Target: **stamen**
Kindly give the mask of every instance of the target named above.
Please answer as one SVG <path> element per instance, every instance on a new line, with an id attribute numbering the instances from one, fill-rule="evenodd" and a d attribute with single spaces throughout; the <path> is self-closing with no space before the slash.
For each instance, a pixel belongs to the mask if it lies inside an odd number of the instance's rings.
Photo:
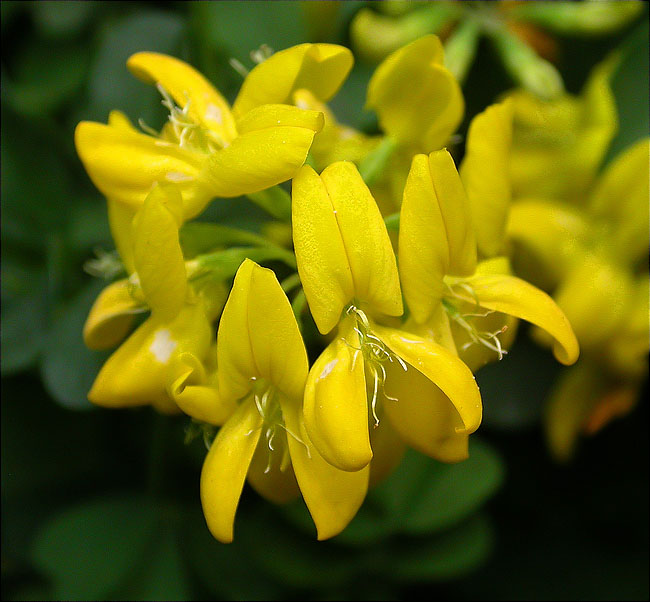
<path id="1" fill-rule="evenodd" d="M 229 64 L 242 78 L 246 78 L 249 74 L 249 70 L 237 59 L 233 57 L 229 59 Z"/>

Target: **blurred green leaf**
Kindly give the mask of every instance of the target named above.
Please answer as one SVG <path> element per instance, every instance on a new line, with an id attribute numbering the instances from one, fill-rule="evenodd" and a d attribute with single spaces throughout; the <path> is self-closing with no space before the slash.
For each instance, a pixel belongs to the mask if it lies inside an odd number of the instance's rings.
<path id="1" fill-rule="evenodd" d="M 11 255 L 3 254 L 2 277 L 2 291 L 1 318 L 2 326 L 0 367 L 3 376 L 28 368 L 38 357 L 43 345 L 43 334 L 46 324 L 46 277 L 44 271 L 38 268 L 31 268 L 16 260 Z"/>
<path id="2" fill-rule="evenodd" d="M 151 539 L 161 529 L 160 516 L 151 500 L 145 498 L 128 497 L 102 499 L 70 508 L 57 516 L 44 526 L 36 539 L 33 549 L 33 559 L 36 566 L 52 579 L 53 599 L 82 600 L 110 599 L 111 594 L 139 567 L 151 561 Z"/>
<path id="3" fill-rule="evenodd" d="M 85 321 L 91 306 L 98 294 L 105 285 L 102 281 L 95 280 L 91 282 L 68 303 L 59 309 L 46 336 L 44 350 L 44 355 L 41 365 L 41 373 L 45 386 L 56 401 L 65 407 L 72 409 L 89 409 L 93 407 L 87 399 L 87 394 L 102 364 L 109 355 L 105 352 L 100 353 L 88 350 L 83 343 L 82 332 Z"/>
<path id="4" fill-rule="evenodd" d="M 392 551 L 391 576 L 396 580 L 422 581 L 445 580 L 456 578 L 478 567 L 488 556 L 492 548 L 494 535 L 489 520 L 480 514 L 473 517 L 454 529 L 433 538 L 418 539 L 397 543 Z"/>
<path id="5" fill-rule="evenodd" d="M 606 162 L 610 160 L 624 149 L 643 137 L 647 137 L 649 132 L 649 116 L 650 94 L 648 86 L 649 59 L 648 57 L 649 33 L 648 18 L 633 30 L 621 47 L 622 59 L 619 67 L 612 78 L 612 89 L 615 97 L 619 115 L 619 130 L 611 144 Z"/>
<path id="6" fill-rule="evenodd" d="M 106 26 L 99 41 L 99 47 L 90 70 L 88 88 L 89 104 L 84 114 L 85 119 L 105 121 L 110 111 L 116 109 L 123 111 L 135 122 L 140 118 L 153 127 L 165 113 L 160 105 L 160 96 L 155 87 L 144 84 L 135 78 L 126 68 L 126 60 L 133 54 L 139 51 L 149 51 L 178 55 L 184 25 L 184 21 L 181 15 L 168 12 L 149 10 L 141 10 Z"/>
<path id="7" fill-rule="evenodd" d="M 232 245 L 266 246 L 270 244 L 268 239 L 249 231 L 207 222 L 190 222 L 183 225 L 179 232 L 180 242 L 186 259 L 194 257 L 199 254 L 205 253 L 217 248 Z"/>
<path id="8" fill-rule="evenodd" d="M 81 31 L 88 23 L 93 15 L 104 8 L 101 2 L 67 1 L 30 2 L 35 26 L 42 34 L 53 37 L 71 37 Z"/>
<path id="9" fill-rule="evenodd" d="M 19 56 L 19 62 L 15 66 L 11 77 L 3 73 L 2 98 L 17 112 L 27 117 L 38 118 L 50 113 L 57 109 L 81 88 L 86 76 L 89 57 L 83 45 L 55 44 L 51 42 L 38 41 L 31 44 Z"/>
<path id="10" fill-rule="evenodd" d="M 500 458 L 490 446 L 474 436 L 470 438 L 470 458 L 457 464 L 444 464 L 409 450 L 399 468 L 371 493 L 372 499 L 384 505 L 389 519 L 399 525 L 399 531 L 412 534 L 429 533 L 447 528 L 458 523 L 467 516 L 481 507 L 498 489 L 502 482 L 504 474 Z"/>

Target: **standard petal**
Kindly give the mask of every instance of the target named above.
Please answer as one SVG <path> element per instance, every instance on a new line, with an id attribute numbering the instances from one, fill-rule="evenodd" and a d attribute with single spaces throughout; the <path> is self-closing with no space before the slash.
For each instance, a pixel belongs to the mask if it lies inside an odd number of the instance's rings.
<path id="1" fill-rule="evenodd" d="M 184 260 L 180 244 L 178 231 L 182 220 L 182 199 L 179 191 L 174 186 L 157 184 L 145 199 L 143 206 L 136 215 L 133 222 L 134 254 L 134 263 L 144 295 L 153 313 L 163 320 L 170 320 L 178 313 L 185 302 L 187 291 L 187 277 Z"/>
<path id="2" fill-rule="evenodd" d="M 457 462 L 468 458 L 468 435 L 464 430 L 464 426 L 460 416 L 450 399 L 432 382 L 423 374 L 411 366 L 406 372 L 398 364 L 390 364 L 386 367 L 387 377 L 384 386 L 385 394 L 393 399 L 386 398 L 383 404 L 384 410 L 390 423 L 405 443 L 418 451 L 443 462 Z M 379 431 L 385 425 L 380 422 Z"/>
<path id="3" fill-rule="evenodd" d="M 251 346 L 257 368 L 261 377 L 265 378 L 282 392 L 293 399 L 302 399 L 308 371 L 308 360 L 303 340 L 290 304 L 273 271 L 259 266 L 253 262 L 248 302 L 248 323 Z"/>
<path id="4" fill-rule="evenodd" d="M 433 151 L 429 156 L 429 165 L 431 176 L 437 199 L 445 226 L 449 248 L 449 263 L 448 274 L 458 276 L 464 276 L 473 274 L 476 267 L 476 242 L 467 197 L 452 157 L 447 150 Z"/>
<path id="5" fill-rule="evenodd" d="M 88 395 L 89 400 L 98 405 L 108 407 L 130 407 L 158 403 L 171 408 L 176 408 L 166 392 L 167 376 L 173 356 L 188 352 L 200 358 L 206 354 L 212 337 L 210 325 L 207 320 L 203 308 L 198 304 L 185 306 L 173 321 L 167 323 L 153 318 L 146 320 L 108 359 L 101 369 Z"/>
<path id="6" fill-rule="evenodd" d="M 222 400 L 217 388 L 216 378 L 212 375 L 208 376 L 202 362 L 194 355 L 190 353 L 182 353 L 172 363 L 168 376 L 167 392 L 171 398 L 185 414 L 203 422 L 214 425 L 222 425 L 234 412 L 237 406 L 235 402 Z"/>
<path id="7" fill-rule="evenodd" d="M 226 198 L 239 196 L 263 190 L 292 178 L 305 161 L 316 130 L 304 127 L 286 126 L 278 126 L 250 131 L 236 138 L 230 146 L 212 154 L 206 160 L 201 177 L 207 182 L 214 196 Z"/>
<path id="8" fill-rule="evenodd" d="M 506 101 L 489 107 L 473 119 L 469 128 L 465 155 L 460 170 L 460 174 L 467 196 L 479 250 L 486 257 L 496 256 L 502 249 L 511 195 L 509 173 L 510 149 L 512 138 L 512 123 L 513 107 L 511 101 Z"/>
<path id="9" fill-rule="evenodd" d="M 441 391 L 450 399 L 460 417 L 462 425 L 458 431 L 469 434 L 475 431 L 480 424 L 482 415 L 482 405 L 479 389 L 469 368 L 452 352 L 433 342 L 403 331 L 374 325 L 373 331 L 392 351 L 438 386 Z"/>
<path id="10" fill-rule="evenodd" d="M 477 275 L 465 281 L 472 289 L 474 294 L 464 299 L 469 303 L 478 303 L 480 307 L 514 316 L 526 320 L 548 332 L 556 340 L 553 349 L 556 359 L 564 364 L 569 365 L 577 360 L 579 353 L 578 342 L 568 319 L 558 305 L 544 292 L 525 281 L 509 275 Z"/>
<path id="11" fill-rule="evenodd" d="M 352 319 L 348 318 L 341 326 L 339 336 L 323 351 L 310 370 L 305 389 L 303 412 L 307 431 L 312 442 L 326 461 L 340 469 L 348 471 L 359 471 L 371 461 L 372 455 L 369 437 L 368 410 L 363 355 L 359 348 L 359 340 Z"/>
<path id="12" fill-rule="evenodd" d="M 348 525 L 363 502 L 367 491 L 369 470 L 368 466 L 354 472 L 341 471 L 322 458 L 311 441 L 296 403 L 288 403 L 283 405 L 283 411 L 287 428 L 296 436 L 288 435 L 288 441 L 292 464 L 303 497 L 316 526 L 319 540 L 325 540 L 338 534 Z"/>
<path id="13" fill-rule="evenodd" d="M 225 143 L 229 143 L 236 135 L 235 125 L 228 103 L 221 95 L 201 74 L 188 64 L 168 55 L 150 52 L 140 52 L 131 56 L 127 62 L 127 66 L 135 76 L 147 83 L 160 84 L 173 98 L 180 108 L 184 108 L 189 104 L 187 108 L 188 115 L 207 129 L 217 133 Z"/>
<path id="14" fill-rule="evenodd" d="M 260 438 L 262 419 L 253 402 L 249 401 L 241 404 L 233 415 L 220 430 L 212 445 L 203 465 L 200 486 L 203 510 L 208 527 L 215 538 L 223 543 L 230 543 L 233 539 L 233 528 L 235 515 L 247 473 Z"/>
<path id="15" fill-rule="evenodd" d="M 260 105 L 292 102 L 292 95 L 294 91 L 302 88 L 310 90 L 319 100 L 327 101 L 336 93 L 344 81 L 353 65 L 353 56 L 350 50 L 342 46 L 330 44 L 301 44 L 276 53 L 254 68 L 245 79 L 233 107 L 233 112 L 238 118 Z"/>
<path id="16" fill-rule="evenodd" d="M 134 285 L 127 279 L 122 279 L 107 286 L 100 294 L 93 305 L 84 326 L 83 335 L 86 346 L 94 350 L 106 349 L 117 345 L 127 334 L 131 328 L 136 314 L 147 310 L 146 305 L 133 294 Z"/>
<path id="17" fill-rule="evenodd" d="M 427 155 L 422 154 L 414 156 L 404 191 L 400 215 L 399 243 L 398 252 L 401 281 L 406 301 L 412 316 L 419 324 L 427 321 L 442 297 L 444 287 L 443 278 L 449 267 L 449 249 L 445 225 L 433 184 Z"/>
<path id="18" fill-rule="evenodd" d="M 380 126 L 384 132 L 403 144 L 415 144 L 420 152 L 429 152 L 441 148 L 460 123 L 464 110 L 464 103 L 461 90 L 455 79 L 443 65 L 444 59 L 442 45 L 436 35 L 427 35 L 394 52 L 381 63 L 368 84 L 367 107 L 376 110 Z"/>
<path id="19" fill-rule="evenodd" d="M 321 177 L 331 202 L 351 270 L 355 296 L 362 302 L 368 303 L 373 310 L 391 316 L 400 316 L 403 312 L 402 298 L 395 256 L 382 216 L 376 203 L 354 164 L 350 162 L 345 161 L 331 164 L 322 172 Z"/>
<path id="20" fill-rule="evenodd" d="M 181 189 L 186 220 L 198 214 L 214 195 L 199 179 L 203 159 L 202 155 L 181 148 L 175 144 L 122 128 L 91 122 L 80 122 L 75 131 L 75 141 L 77 152 L 95 186 L 107 197 L 129 205 L 136 209 L 140 207 L 153 184 L 158 181 L 167 181 L 175 183 Z"/>
<path id="21" fill-rule="evenodd" d="M 310 310 L 321 333 L 325 334 L 333 329 L 339 321 L 343 308 L 354 298 L 354 286 L 350 267 L 332 203 L 324 183 L 315 171 L 309 166 L 304 166 L 292 181 L 292 220 L 294 248 L 300 277 Z"/>

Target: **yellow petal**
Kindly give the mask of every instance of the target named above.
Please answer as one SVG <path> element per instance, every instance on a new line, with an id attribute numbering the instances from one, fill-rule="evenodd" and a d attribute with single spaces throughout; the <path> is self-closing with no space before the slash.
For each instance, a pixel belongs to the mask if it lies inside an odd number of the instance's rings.
<path id="1" fill-rule="evenodd" d="M 584 214 L 569 206 L 553 202 L 540 201 L 527 199 L 513 204 L 510 211 L 507 229 L 508 238 L 515 243 L 512 255 L 517 273 L 525 275 L 527 279 L 547 290 L 553 289 L 566 275 L 578 258 L 582 256 L 590 234 L 590 225 L 586 220 Z"/>
<path id="2" fill-rule="evenodd" d="M 253 264 L 251 275 L 248 303 L 248 323 L 251 346 L 259 376 L 268 380 L 282 392 L 292 399 L 302 399 L 308 371 L 308 361 L 305 347 L 292 308 L 273 271 L 259 266 L 249 260 L 245 260 Z"/>
<path id="3" fill-rule="evenodd" d="M 369 463 L 372 457 L 368 428 L 368 412 L 363 355 L 354 348 L 359 348 L 359 336 L 353 328 L 355 322 L 348 317 L 341 326 L 340 335 L 325 349 L 314 363 L 309 373 L 305 390 L 303 411 L 306 429 L 312 442 L 326 461 L 338 468 L 348 471 L 358 471 Z"/>
<path id="4" fill-rule="evenodd" d="M 440 388 L 443 393 L 448 397 L 458 413 L 463 425 L 458 432 L 471 433 L 475 431 L 480 424 L 482 415 L 482 407 L 480 393 L 475 381 L 474 377 L 468 367 L 452 352 L 433 342 L 403 331 L 374 325 L 373 329 L 375 334 L 396 354 Z"/>
<path id="5" fill-rule="evenodd" d="M 474 295 L 465 299 L 469 303 L 478 303 L 480 307 L 514 316 L 526 320 L 548 332 L 555 340 L 553 351 L 557 360 L 568 366 L 577 360 L 579 353 L 578 342 L 567 318 L 558 305 L 544 292 L 523 280 L 509 275 L 478 275 L 466 280 L 467 284 L 473 289 Z"/>
<path id="6" fill-rule="evenodd" d="M 188 353 L 182 353 L 173 361 L 169 371 L 167 391 L 170 397 L 185 414 L 203 422 L 214 425 L 222 425 L 234 412 L 237 406 L 235 402 L 222 400 L 217 388 L 216 378 L 212 375 L 208 376 L 202 363 L 195 355 Z"/>
<path id="7" fill-rule="evenodd" d="M 374 109 L 378 116 L 380 126 L 384 132 L 403 144 L 415 144 L 420 152 L 430 152 L 442 147 L 460 123 L 465 108 L 461 90 L 455 79 L 443 64 L 444 59 L 442 45 L 436 35 L 427 35 L 394 52 L 381 63 L 368 84 L 367 107 Z"/>
<path id="8" fill-rule="evenodd" d="M 239 399 L 252 388 L 251 378 L 264 378 L 291 398 L 301 398 L 308 369 L 306 351 L 291 307 L 273 272 L 256 264 L 250 260 L 245 260 L 236 274 L 234 284 L 221 318 L 217 339 L 218 344 L 219 388 L 225 399 Z"/>
<path id="9" fill-rule="evenodd" d="M 311 312 L 320 331 L 324 334 L 330 331 L 338 322 L 342 311 L 354 296 L 354 286 L 351 271 L 342 237 L 327 189 L 321 179 L 311 167 L 305 165 L 292 181 L 292 219 L 294 248 L 297 260 L 299 274 Z"/>
<path id="10" fill-rule="evenodd" d="M 351 270 L 355 296 L 361 301 L 369 304 L 373 310 L 391 316 L 400 316 L 403 312 L 401 292 L 395 256 L 383 219 L 376 203 L 353 163 L 344 161 L 332 164 L 322 172 L 321 179 L 324 184 L 331 202 Z"/>
<path id="11" fill-rule="evenodd" d="M 267 442 L 263 441 L 258 444 L 248 472 L 248 482 L 257 492 L 269 501 L 279 504 L 284 504 L 299 496 L 300 490 L 290 461 L 285 467 L 283 463 L 285 451 L 288 444 L 287 439 L 288 435 L 281 433 L 276 436 L 273 441 L 274 451 L 269 450 Z"/>
<path id="12" fill-rule="evenodd" d="M 569 272 L 554 294 L 555 300 L 565 313 L 584 349 L 598 352 L 602 346 L 620 329 L 630 313 L 629 304 L 633 298 L 634 284 L 629 273 L 599 256 L 592 254 L 584 254 L 581 262 L 576 264 L 573 270 Z"/>
<path id="13" fill-rule="evenodd" d="M 381 418 L 379 426 L 373 429 L 370 434 L 373 453 L 373 458 L 370 464 L 369 487 L 373 487 L 385 478 L 399 465 L 402 460 L 407 447 L 398 432 L 393 426 L 387 416 Z"/>
<path id="14" fill-rule="evenodd" d="M 132 223 L 136 212 L 132 206 L 123 203 L 109 198 L 107 201 L 109 225 L 112 237 L 120 257 L 127 273 L 132 274 L 135 270 L 133 255 L 133 246 Z"/>
<path id="15" fill-rule="evenodd" d="M 166 323 L 152 317 L 145 321 L 108 359 L 101 369 L 88 396 L 93 403 L 107 407 L 128 407 L 158 403 L 175 408 L 166 391 L 167 377 L 170 365 L 174 357 L 184 352 L 188 352 L 200 358 L 206 354 L 212 337 L 211 327 L 200 304 L 185 306 L 173 321 Z"/>
<path id="16" fill-rule="evenodd" d="M 202 162 L 202 155 L 181 148 L 175 144 L 122 128 L 91 122 L 80 122 L 75 131 L 75 141 L 77 152 L 95 186 L 107 197 L 131 206 L 135 209 L 140 207 L 155 181 L 169 181 L 177 184 L 182 192 L 185 216 L 187 220 L 202 211 L 213 195 L 199 179 Z"/>
<path id="17" fill-rule="evenodd" d="M 173 57 L 162 54 L 150 52 L 140 52 L 131 56 L 127 62 L 127 66 L 135 76 L 147 83 L 160 84 L 173 98 L 180 108 L 184 108 L 189 102 L 187 110 L 189 116 L 204 127 L 218 133 L 219 137 L 228 143 L 236 136 L 235 124 L 227 102 L 215 88 L 198 72 L 188 64 Z"/>
<path id="18" fill-rule="evenodd" d="M 399 243 L 399 266 L 402 285 L 406 302 L 414 319 L 420 323 L 427 321 L 442 297 L 444 285 L 443 278 L 449 267 L 449 248 L 444 221 L 437 199 L 430 172 L 428 157 L 422 153 L 414 157 L 405 187 L 400 216 Z"/>
<path id="19" fill-rule="evenodd" d="M 209 186 L 214 196 L 225 198 L 234 197 L 259 191 L 283 182 L 292 178 L 305 161 L 316 130 L 307 127 L 285 126 L 279 126 L 250 131 L 237 137 L 230 146 L 210 155 L 207 159 L 201 176 Z"/>
<path id="20" fill-rule="evenodd" d="M 288 442 L 293 466 L 301 492 L 316 526 L 319 540 L 324 540 L 339 534 L 352 519 L 364 500 L 368 485 L 369 466 L 353 472 L 339 470 L 323 459 L 311 442 L 297 404 L 289 403 L 282 406 L 287 428 L 301 440 L 288 434 Z"/>
<path id="21" fill-rule="evenodd" d="M 345 47 L 331 44 L 301 44 L 276 53 L 254 68 L 245 79 L 233 107 L 233 112 L 238 118 L 257 106 L 266 104 L 291 103 L 293 91 L 303 88 L 310 90 L 319 100 L 327 101 L 338 91 L 353 65 L 353 57 L 351 51 Z"/>
<path id="22" fill-rule="evenodd" d="M 239 134 L 241 135 L 258 130 L 276 127 L 297 127 L 309 129 L 314 132 L 318 132 L 323 128 L 324 118 L 321 112 L 316 110 L 305 110 L 292 105 L 282 104 L 267 104 L 255 108 L 245 114 L 237 123 Z"/>
<path id="23" fill-rule="evenodd" d="M 590 199 L 590 208 L 597 219 L 603 220 L 611 229 L 609 248 L 613 256 L 618 257 L 624 262 L 633 262 L 647 255 L 648 251 L 649 211 L 648 213 L 650 152 L 649 139 L 645 138 L 628 148 L 613 161 L 599 179 Z"/>
<path id="24" fill-rule="evenodd" d="M 470 125 L 467 139 L 466 153 L 459 171 L 466 191 L 475 231 L 479 250 L 486 257 L 497 255 L 502 249 L 511 195 L 509 172 L 510 149 L 512 138 L 512 123 L 513 107 L 511 101 L 506 101 L 489 107 L 473 119 Z"/>
<path id="25" fill-rule="evenodd" d="M 179 191 L 171 185 L 156 185 L 145 200 L 143 205 L 136 215 L 133 222 L 134 254 L 134 262 L 144 295 L 154 314 L 165 320 L 170 320 L 178 313 L 185 302 L 187 291 L 187 278 L 184 260 L 180 245 L 178 232 L 182 218 L 182 199 Z"/>
<path id="26" fill-rule="evenodd" d="M 126 336 L 132 325 L 136 314 L 146 309 L 142 302 L 133 296 L 132 291 L 134 285 L 127 279 L 122 279 L 107 286 L 100 294 L 93 305 L 84 326 L 83 335 L 86 346 L 94 350 L 106 349 L 115 346 Z"/>
<path id="27" fill-rule="evenodd" d="M 214 537 L 223 543 L 230 543 L 233 538 L 233 527 L 235 515 L 247 473 L 260 437 L 262 420 L 252 400 L 242 403 L 237 410 L 220 430 L 212 445 L 203 465 L 200 486 L 203 510 L 208 527 Z"/>
<path id="28" fill-rule="evenodd" d="M 473 274 L 476 268 L 476 242 L 467 198 L 453 159 L 447 150 L 432 152 L 429 156 L 429 165 L 431 172 L 431 177 L 446 230 L 449 249 L 449 266 L 448 271 L 449 275 L 462 276 Z"/>
<path id="29" fill-rule="evenodd" d="M 544 408 L 543 423 L 548 446 L 556 460 L 566 462 L 571 458 L 574 452 L 578 437 L 598 398 L 603 394 L 605 387 L 602 377 L 602 372 L 596 365 L 581 361 L 562 375 L 555 385 Z"/>
<path id="30" fill-rule="evenodd" d="M 450 400 L 440 389 L 423 374 L 411 366 L 406 372 L 398 365 L 391 364 L 386 367 L 387 376 L 384 388 L 386 394 L 398 401 L 386 398 L 383 405 L 387 418 L 405 443 L 418 451 L 443 462 L 457 462 L 468 458 L 468 435 L 464 430 L 464 426 L 459 414 Z M 383 421 L 377 430 L 384 428 Z"/>

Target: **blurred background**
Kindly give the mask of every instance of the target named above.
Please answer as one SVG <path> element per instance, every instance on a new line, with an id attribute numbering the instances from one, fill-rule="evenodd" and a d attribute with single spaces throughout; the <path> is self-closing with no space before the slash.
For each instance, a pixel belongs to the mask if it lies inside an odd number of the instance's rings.
<path id="1" fill-rule="evenodd" d="M 104 200 L 91 183 L 74 151 L 73 132 L 79 120 L 105 121 L 113 108 L 158 128 L 166 118 L 157 92 L 129 75 L 124 61 L 137 50 L 170 53 L 196 66 L 232 101 L 242 80 L 228 59 L 250 63 L 249 53 L 264 43 L 276 51 L 308 40 L 346 44 L 358 55 L 355 69 L 331 105 L 339 120 L 372 134 L 377 120 L 364 108 L 366 84 L 377 63 L 351 39 L 352 23 L 361 9 L 377 11 L 376 2 L 2 2 L 2 599 L 134 600 L 241 599 L 376 600 L 438 599 L 457 600 L 633 600 L 648 599 L 648 409 L 646 401 L 593 437 L 582 441 L 572 462 L 558 466 L 548 455 L 540 424 L 542 402 L 562 369 L 547 352 L 531 343 L 523 326 L 509 356 L 477 373 L 484 401 L 484 423 L 471 441 L 471 460 L 451 467 L 408 453 L 402 466 L 372 493 L 346 532 L 321 544 L 301 502 L 277 509 L 246 487 L 237 517 L 233 545 L 214 542 L 204 523 L 199 498 L 199 476 L 205 450 L 200 440 L 184 444 L 188 418 L 159 416 L 150 408 L 116 411 L 93 408 L 85 396 L 107 354 L 86 350 L 80 333 L 89 309 L 105 282 L 84 272 L 85 262 L 112 249 Z M 648 7 L 607 35 L 548 34 L 555 48 L 553 59 L 568 91 L 578 94 L 592 67 L 617 47 L 623 59 L 612 83 L 621 122 L 609 156 L 648 134 Z M 483 39 L 463 85 L 467 106 L 461 137 L 470 119 L 515 84 L 498 56 Z M 246 199 L 214 202 L 203 218 L 258 231 L 268 218 Z M 384 14 L 401 15 L 399 3 L 390 3 Z"/>

